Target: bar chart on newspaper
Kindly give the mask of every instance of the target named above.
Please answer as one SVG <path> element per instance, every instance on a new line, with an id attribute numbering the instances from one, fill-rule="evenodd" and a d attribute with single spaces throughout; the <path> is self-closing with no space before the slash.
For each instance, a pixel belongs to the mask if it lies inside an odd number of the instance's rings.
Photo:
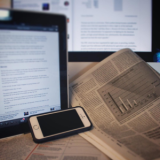
<path id="1" fill-rule="evenodd" d="M 137 65 L 133 67 L 126 71 L 121 75 L 112 80 L 111 82 L 101 87 L 98 91 L 98 92 L 106 104 L 117 120 L 122 124 L 125 120 L 127 118 L 134 115 L 136 113 L 141 111 L 144 107 L 148 107 L 147 105 L 154 100 L 160 96 L 160 81 L 158 77 L 154 74 L 152 70 L 145 65 L 143 61 Z"/>

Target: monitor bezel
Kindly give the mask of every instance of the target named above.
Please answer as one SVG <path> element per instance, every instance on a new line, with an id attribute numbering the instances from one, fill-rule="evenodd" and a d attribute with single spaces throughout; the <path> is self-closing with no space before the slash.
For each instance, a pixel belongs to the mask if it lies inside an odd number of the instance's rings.
<path id="1" fill-rule="evenodd" d="M 66 29 L 67 31 L 66 22 L 66 17 L 63 15 L 53 14 L 38 12 L 25 11 L 8 9 L 2 9 L 9 11 L 11 16 L 11 20 L 7 21 L 0 21 L 0 23 L 12 25 L 13 24 L 24 24 L 34 26 L 41 26 L 48 27 L 52 25 L 57 25 L 59 30 L 59 52 L 60 50 L 59 57 L 60 79 L 60 93 L 61 109 L 67 109 L 68 107 L 68 91 L 67 64 L 68 60 L 67 51 L 67 34 Z M 23 123 L 16 123 L 13 125 L 7 125 L 3 128 L 0 128 L 0 138 L 2 138 L 10 136 L 27 132 L 29 132 L 29 128 L 27 120 L 28 120 L 28 116 Z M 4 122 L 10 122 L 9 120 Z"/>

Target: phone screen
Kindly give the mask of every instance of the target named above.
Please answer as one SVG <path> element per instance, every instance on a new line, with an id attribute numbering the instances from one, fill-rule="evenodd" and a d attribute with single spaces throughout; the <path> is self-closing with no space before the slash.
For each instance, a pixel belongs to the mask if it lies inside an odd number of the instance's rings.
<path id="1" fill-rule="evenodd" d="M 84 127 L 84 125 L 81 120 L 76 110 L 70 110 L 68 111 L 56 113 L 51 114 L 37 117 L 38 121 L 42 131 L 42 133 L 44 137 L 47 136 L 63 132 L 79 128 Z"/>

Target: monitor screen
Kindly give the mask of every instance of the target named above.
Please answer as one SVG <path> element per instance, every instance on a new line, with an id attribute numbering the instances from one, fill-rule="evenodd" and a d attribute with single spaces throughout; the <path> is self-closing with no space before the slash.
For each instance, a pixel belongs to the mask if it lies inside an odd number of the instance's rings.
<path id="1" fill-rule="evenodd" d="M 93 52 L 114 52 L 120 49 L 125 48 L 129 48 L 137 52 L 152 52 L 152 0 L 26 0 L 13 0 L 12 5 L 13 8 L 18 9 L 30 10 L 57 13 L 64 14 L 67 16 L 68 28 L 68 50 L 70 53 L 73 52 L 77 55 L 83 52 L 89 52 L 91 57 Z"/>

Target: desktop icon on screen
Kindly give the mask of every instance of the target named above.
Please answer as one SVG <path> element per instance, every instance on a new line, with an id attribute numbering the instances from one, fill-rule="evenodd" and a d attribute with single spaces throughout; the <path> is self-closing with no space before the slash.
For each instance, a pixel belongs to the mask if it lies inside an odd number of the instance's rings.
<path id="1" fill-rule="evenodd" d="M 42 10 L 49 10 L 50 6 L 49 8 L 49 3 L 43 3 L 42 6 Z"/>
<path id="2" fill-rule="evenodd" d="M 55 110 L 54 109 L 54 107 L 50 108 L 51 111 Z"/>
<path id="3" fill-rule="evenodd" d="M 29 115 L 29 112 L 24 112 L 24 116 Z"/>
<path id="4" fill-rule="evenodd" d="M 68 6 L 69 4 L 68 0 L 67 2 L 66 0 L 64 3 L 65 6 Z"/>
<path id="5" fill-rule="evenodd" d="M 22 122 L 26 121 L 25 120 L 25 118 L 23 118 L 19 121 Z"/>

